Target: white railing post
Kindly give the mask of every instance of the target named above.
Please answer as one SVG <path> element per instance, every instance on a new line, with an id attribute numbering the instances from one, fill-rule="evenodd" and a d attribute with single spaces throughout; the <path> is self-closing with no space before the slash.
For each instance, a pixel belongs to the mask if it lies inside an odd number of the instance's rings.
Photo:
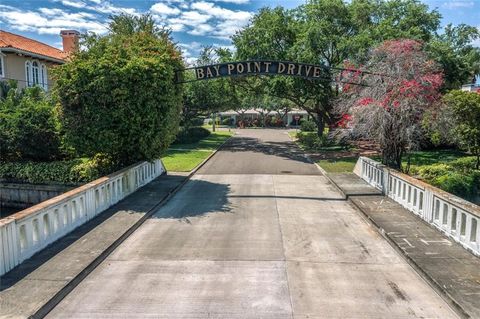
<path id="1" fill-rule="evenodd" d="M 79 226 L 113 205 L 163 173 L 164 167 L 160 159 L 153 162 L 143 162 L 84 185 L 38 204 L 11 216 L 0 220 L 0 275 L 6 273 L 20 263 L 59 238 L 69 233 Z"/>
<path id="2" fill-rule="evenodd" d="M 467 249 L 480 256 L 480 207 L 409 176 L 386 167 L 368 158 L 360 157 L 357 164 L 361 165 L 360 177 L 375 188 L 382 190 L 385 195 L 402 205 L 403 207 L 417 215 L 448 236 L 458 242 Z"/>

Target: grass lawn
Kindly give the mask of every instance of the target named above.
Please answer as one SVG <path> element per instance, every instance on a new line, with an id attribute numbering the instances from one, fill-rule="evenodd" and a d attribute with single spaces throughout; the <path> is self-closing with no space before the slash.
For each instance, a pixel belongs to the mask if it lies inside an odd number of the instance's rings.
<path id="1" fill-rule="evenodd" d="M 451 149 L 443 149 L 441 150 L 429 150 L 413 152 L 411 158 L 411 168 L 438 163 L 448 163 L 460 158 L 470 156 L 463 152 Z M 318 163 L 324 170 L 330 173 L 352 172 L 358 157 L 350 157 L 346 158 L 332 159 L 320 160 Z M 402 164 L 405 168 L 407 164 L 407 159 L 403 158 Z M 371 158 L 380 162 L 378 155 Z"/>
<path id="2" fill-rule="evenodd" d="M 189 144 L 174 144 L 167 150 L 162 158 L 163 162 L 168 172 L 169 171 L 188 172 L 192 170 L 197 166 L 234 133 L 225 131 L 219 131 L 215 132 L 212 132 L 211 135 L 195 143 Z"/>
<path id="3" fill-rule="evenodd" d="M 339 173 L 352 172 L 357 161 L 358 157 L 346 157 L 348 158 L 331 159 L 327 159 L 318 161 L 317 164 L 321 167 L 328 173 Z"/>

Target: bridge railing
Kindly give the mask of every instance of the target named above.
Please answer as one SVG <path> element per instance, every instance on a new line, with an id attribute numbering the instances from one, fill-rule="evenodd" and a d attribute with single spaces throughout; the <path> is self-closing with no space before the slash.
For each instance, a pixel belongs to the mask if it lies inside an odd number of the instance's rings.
<path id="1" fill-rule="evenodd" d="M 165 169 L 160 159 L 153 162 L 141 162 L 67 192 L 0 220 L 0 275 L 4 274 L 48 245 L 67 234 L 138 189 L 164 173 Z"/>
<path id="2" fill-rule="evenodd" d="M 471 251 L 476 255 L 480 256 L 480 207 L 451 194 L 430 185 L 412 177 L 389 168 L 367 157 L 359 157 L 360 170 L 360 177 L 373 186 L 381 190 L 386 195 L 442 232 L 446 235 L 459 243 L 465 248 Z"/>

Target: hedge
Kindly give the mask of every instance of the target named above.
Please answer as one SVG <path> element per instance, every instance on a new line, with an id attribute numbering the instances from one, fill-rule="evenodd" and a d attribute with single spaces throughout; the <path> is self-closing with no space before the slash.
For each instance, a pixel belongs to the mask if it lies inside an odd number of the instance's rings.
<path id="1" fill-rule="evenodd" d="M 174 143 L 175 144 L 186 144 L 193 143 L 197 142 L 202 139 L 209 136 L 211 133 L 209 130 L 202 127 L 190 127 L 186 129 L 182 128 L 178 134 Z"/>
<path id="2" fill-rule="evenodd" d="M 61 184 L 70 185 L 89 182 L 96 179 L 109 174 L 116 170 L 105 157 L 97 156 L 92 159 L 84 158 L 76 159 L 65 161 L 41 162 L 34 162 L 30 161 L 24 162 L 0 162 L 0 180 L 7 182 L 32 183 L 35 184 Z"/>
<path id="3" fill-rule="evenodd" d="M 414 166 L 410 169 L 410 174 L 419 177 L 429 183 L 443 190 L 469 200 L 475 200 L 480 194 L 480 170 L 475 169 L 476 161 L 475 157 L 465 157 L 446 163 L 439 163 L 430 165 Z"/>

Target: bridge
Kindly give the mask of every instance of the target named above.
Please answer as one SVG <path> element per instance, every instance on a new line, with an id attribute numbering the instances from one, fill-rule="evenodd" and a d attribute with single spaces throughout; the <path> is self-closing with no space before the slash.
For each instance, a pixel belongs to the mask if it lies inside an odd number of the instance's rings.
<path id="1" fill-rule="evenodd" d="M 378 190 L 361 181 L 340 175 L 336 181 L 329 178 L 298 149 L 283 130 L 241 130 L 191 177 L 169 175 L 160 177 L 7 273 L 2 280 L 0 317 L 92 318 L 439 318 L 480 317 L 480 264 L 479 259 L 382 195 Z M 355 196 L 356 200 L 347 200 L 345 193 Z"/>

